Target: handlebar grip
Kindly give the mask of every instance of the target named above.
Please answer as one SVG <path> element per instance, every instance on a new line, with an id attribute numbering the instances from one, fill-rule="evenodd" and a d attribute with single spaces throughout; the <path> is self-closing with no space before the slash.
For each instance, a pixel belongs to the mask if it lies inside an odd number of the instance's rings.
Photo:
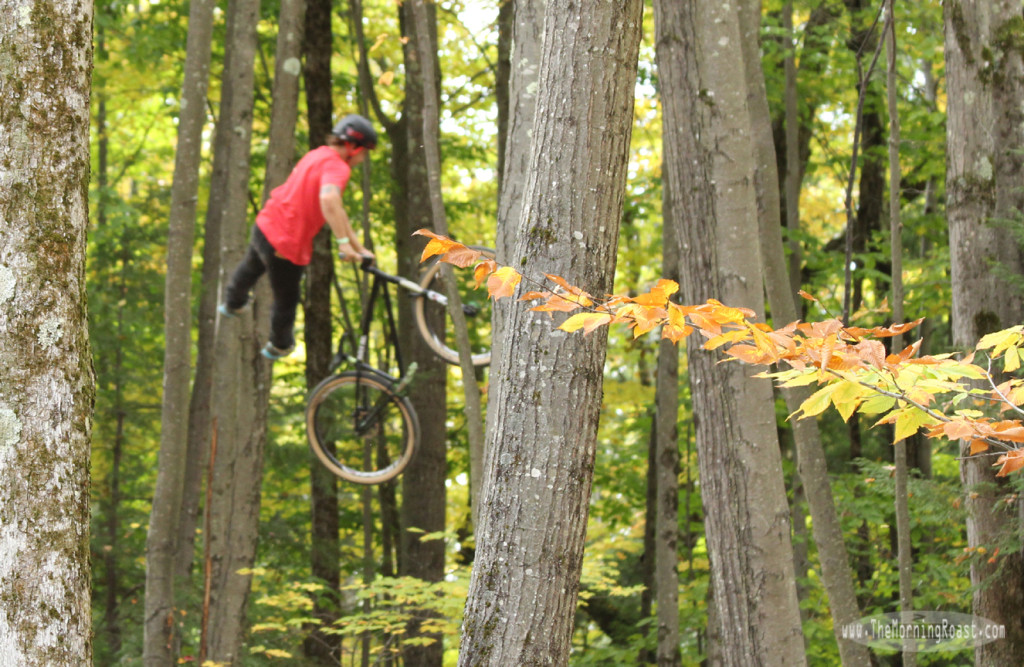
<path id="1" fill-rule="evenodd" d="M 374 264 L 375 259 L 372 257 L 363 257 L 360 264 L 360 268 L 365 271 L 372 267 Z"/>

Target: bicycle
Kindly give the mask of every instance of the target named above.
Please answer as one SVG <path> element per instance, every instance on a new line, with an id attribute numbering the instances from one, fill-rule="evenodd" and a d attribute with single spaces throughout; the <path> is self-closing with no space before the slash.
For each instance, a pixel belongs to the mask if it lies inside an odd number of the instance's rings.
<path id="1" fill-rule="evenodd" d="M 415 363 L 403 372 L 389 285 L 397 285 L 416 300 L 413 311 L 418 331 L 430 348 L 447 363 L 458 364 L 458 351 L 449 346 L 451 326 L 447 313 L 447 298 L 441 283 L 441 265 L 437 262 L 428 267 L 419 283 L 384 272 L 367 261 L 359 267 L 372 277 L 370 292 L 360 320 L 358 343 L 353 355 L 344 354 L 346 332 L 339 337 L 338 351 L 331 363 L 331 374 L 313 389 L 307 401 L 306 422 L 309 445 L 322 464 L 339 478 L 358 484 L 373 485 L 393 479 L 405 469 L 419 448 L 419 421 L 414 409 L 403 393 L 415 375 Z M 486 366 L 490 360 L 489 344 L 490 312 L 489 301 L 473 290 L 466 279 L 457 275 L 456 280 L 471 335 L 472 359 L 475 366 Z M 377 299 L 382 300 L 386 318 L 386 339 L 394 351 L 398 372 L 395 376 L 369 363 L 369 338 Z M 346 360 L 353 369 L 338 373 L 338 369 Z M 477 247 L 492 258 L 493 251 Z"/>

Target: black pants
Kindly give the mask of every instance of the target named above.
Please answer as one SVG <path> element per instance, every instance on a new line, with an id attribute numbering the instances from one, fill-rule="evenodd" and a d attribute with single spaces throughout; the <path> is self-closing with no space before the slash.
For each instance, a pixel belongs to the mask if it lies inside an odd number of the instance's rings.
<path id="1" fill-rule="evenodd" d="M 295 341 L 293 331 L 297 308 L 301 295 L 301 281 L 305 267 L 297 265 L 279 256 L 259 228 L 254 225 L 250 244 L 245 256 L 235 270 L 228 284 L 224 302 L 230 310 L 240 308 L 248 302 L 250 291 L 264 273 L 268 274 L 273 297 L 271 312 L 271 323 L 270 342 L 276 347 L 283 350 L 293 347 Z"/>

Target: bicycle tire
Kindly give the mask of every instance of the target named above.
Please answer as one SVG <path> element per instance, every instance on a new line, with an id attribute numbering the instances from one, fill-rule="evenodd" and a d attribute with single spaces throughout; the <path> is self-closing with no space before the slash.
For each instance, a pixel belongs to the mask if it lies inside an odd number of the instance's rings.
<path id="1" fill-rule="evenodd" d="M 490 364 L 491 302 L 484 289 L 477 289 L 471 272 L 453 268 L 464 310 L 476 311 L 467 313 L 466 318 L 470 336 L 472 362 L 474 366 L 485 366 Z M 453 365 L 460 364 L 457 347 L 449 346 L 448 342 L 454 343 L 453 327 L 445 305 L 424 296 L 415 300 L 414 317 L 421 336 L 438 357 Z M 425 271 L 420 281 L 420 287 L 445 295 L 446 291 L 441 279 L 441 262 L 435 261 Z M 484 253 L 485 258 L 492 259 L 496 256 L 494 250 L 481 246 L 468 246 Z"/>
<path id="2" fill-rule="evenodd" d="M 358 484 L 373 485 L 393 479 L 405 469 L 418 450 L 420 435 L 418 419 L 408 399 L 393 392 L 391 388 L 393 379 L 381 373 L 362 370 L 349 371 L 326 378 L 313 389 L 307 402 L 306 415 L 307 434 L 310 448 L 324 466 L 341 479 Z M 372 450 L 372 457 L 365 455 Z"/>

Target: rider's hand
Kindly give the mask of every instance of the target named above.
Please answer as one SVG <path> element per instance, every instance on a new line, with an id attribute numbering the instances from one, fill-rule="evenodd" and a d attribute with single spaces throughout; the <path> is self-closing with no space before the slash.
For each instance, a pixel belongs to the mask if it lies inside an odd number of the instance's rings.
<path id="1" fill-rule="evenodd" d="M 375 257 L 373 253 L 367 250 L 363 249 L 358 250 L 353 246 L 349 244 L 339 245 L 339 256 L 343 261 L 364 263 L 368 261 L 372 264 Z"/>

